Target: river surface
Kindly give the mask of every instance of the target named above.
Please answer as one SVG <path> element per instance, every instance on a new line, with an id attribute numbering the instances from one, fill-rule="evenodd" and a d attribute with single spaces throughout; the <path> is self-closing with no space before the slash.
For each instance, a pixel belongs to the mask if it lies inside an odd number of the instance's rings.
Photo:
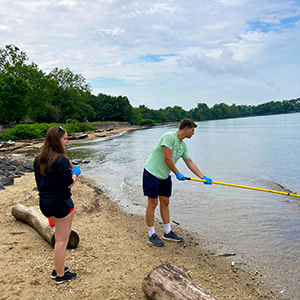
<path id="1" fill-rule="evenodd" d="M 173 190 L 170 207 L 171 211 L 171 219 L 179 223 L 181 227 L 197 233 L 209 241 L 206 246 L 220 252 L 237 253 L 231 260 L 248 265 L 261 273 L 261 280 L 268 284 L 274 292 L 282 295 L 284 299 L 300 299 L 300 205 L 300 198 L 214 184 L 210 186 L 196 181 L 179 181 L 172 174 Z M 300 113 L 199 122 L 192 139 L 185 139 L 191 157 L 205 175 L 215 181 L 300 194 Z M 179 124 L 173 124 L 126 132 L 114 137 L 102 138 L 89 142 L 68 145 L 67 152 L 71 159 L 90 160 L 90 163 L 81 165 L 83 175 L 94 180 L 102 188 L 106 190 L 111 199 L 117 203 L 127 212 L 144 215 L 147 201 L 142 192 L 142 177 L 143 167 L 150 153 L 161 135 L 167 131 L 176 131 Z M 176 166 L 184 176 L 195 177 L 180 159 Z M 147 238 L 147 229 L 145 226 L 145 239 L 145 243 Z"/>

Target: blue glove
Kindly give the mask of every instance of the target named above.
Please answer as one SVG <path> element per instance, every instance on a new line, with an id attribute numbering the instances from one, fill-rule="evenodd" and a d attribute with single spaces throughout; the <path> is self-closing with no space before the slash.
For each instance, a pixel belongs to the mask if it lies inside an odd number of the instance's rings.
<path id="1" fill-rule="evenodd" d="M 205 176 L 204 177 L 200 179 L 205 180 L 207 181 L 203 182 L 205 184 L 210 184 L 211 186 L 212 182 L 212 179 L 209 178 Z"/>
<path id="2" fill-rule="evenodd" d="M 78 165 L 79 166 L 75 165 L 74 166 L 72 173 L 72 174 L 76 174 L 77 176 L 78 177 L 81 173 L 80 166 Z"/>
<path id="3" fill-rule="evenodd" d="M 180 180 L 184 181 L 185 180 L 185 176 L 183 176 L 179 171 L 176 175 L 177 179 Z"/>

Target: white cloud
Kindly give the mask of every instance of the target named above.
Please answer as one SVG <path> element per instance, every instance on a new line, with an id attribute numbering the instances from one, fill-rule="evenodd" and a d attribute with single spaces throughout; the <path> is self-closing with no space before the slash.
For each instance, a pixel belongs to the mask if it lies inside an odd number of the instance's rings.
<path id="1" fill-rule="evenodd" d="M 119 35 L 125 32 L 126 31 L 116 26 L 114 28 L 108 29 L 102 28 L 98 28 L 96 31 L 99 33 L 105 33 L 111 35 Z"/>
<path id="2" fill-rule="evenodd" d="M 11 32 L 12 31 L 10 27 L 4 25 L 0 25 L 0 31 L 2 31 Z"/>
<path id="3" fill-rule="evenodd" d="M 218 2 L 224 5 L 231 6 L 239 6 L 247 2 L 249 0 L 218 0 Z"/>
<path id="4" fill-rule="evenodd" d="M 134 106 L 145 104 L 150 107 L 157 108 L 173 105 L 183 106 L 187 109 L 194 108 L 198 101 L 207 102 L 209 106 L 219 102 L 253 104 L 274 100 L 296 98 L 300 96 L 300 87 L 293 78 L 299 78 L 300 62 L 298 51 L 300 44 L 299 20 L 300 5 L 298 1 L 274 0 L 211 0 L 187 1 L 171 0 L 159 1 L 93 0 L 84 1 L 74 0 L 2 0 L 0 15 L 0 47 L 10 44 L 16 45 L 44 70 L 48 71 L 55 67 L 64 68 L 68 67 L 76 73 L 80 73 L 93 83 L 94 93 L 99 91 L 127 95 Z M 153 57 L 158 59 L 141 60 L 141 57 Z"/>
<path id="5" fill-rule="evenodd" d="M 220 75 L 228 73 L 234 75 L 241 75 L 247 77 L 254 74 L 251 71 L 246 69 L 240 61 L 233 59 L 234 53 L 228 50 L 223 50 L 221 54 L 218 59 L 213 58 L 206 55 L 202 53 L 198 54 L 194 54 L 186 57 L 182 57 L 177 61 L 181 67 L 187 67 L 192 68 L 199 72 L 207 72 L 209 75 L 214 76 Z"/>

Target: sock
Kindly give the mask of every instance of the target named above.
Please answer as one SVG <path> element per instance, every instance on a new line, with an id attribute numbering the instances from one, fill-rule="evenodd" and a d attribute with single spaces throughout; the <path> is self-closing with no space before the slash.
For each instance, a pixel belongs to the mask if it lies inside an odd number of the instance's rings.
<path id="1" fill-rule="evenodd" d="M 170 233 L 171 229 L 171 226 L 169 222 L 168 224 L 164 224 L 164 231 L 166 234 Z"/>
<path id="2" fill-rule="evenodd" d="M 154 226 L 150 227 L 148 227 L 149 234 L 149 238 L 150 237 L 155 233 Z"/>

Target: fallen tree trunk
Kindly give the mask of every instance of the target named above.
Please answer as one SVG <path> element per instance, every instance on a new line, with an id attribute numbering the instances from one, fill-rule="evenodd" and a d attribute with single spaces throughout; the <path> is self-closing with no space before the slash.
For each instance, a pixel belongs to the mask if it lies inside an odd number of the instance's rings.
<path id="1" fill-rule="evenodd" d="M 38 208 L 34 207 L 29 208 L 20 204 L 16 204 L 12 209 L 12 215 L 17 219 L 26 223 L 32 227 L 49 243 L 54 247 L 55 241 L 55 226 L 49 226 L 48 219 L 40 213 Z M 72 249 L 76 248 L 79 242 L 79 237 L 77 233 L 72 229 L 69 240 L 67 248 Z"/>
<path id="2" fill-rule="evenodd" d="M 164 262 L 149 273 L 147 277 L 145 277 L 142 283 L 142 289 L 148 299 L 155 300 L 220 300 L 214 296 L 204 289 L 199 286 L 194 282 L 192 280 L 189 275 L 184 272 L 178 267 L 168 262 Z"/>

